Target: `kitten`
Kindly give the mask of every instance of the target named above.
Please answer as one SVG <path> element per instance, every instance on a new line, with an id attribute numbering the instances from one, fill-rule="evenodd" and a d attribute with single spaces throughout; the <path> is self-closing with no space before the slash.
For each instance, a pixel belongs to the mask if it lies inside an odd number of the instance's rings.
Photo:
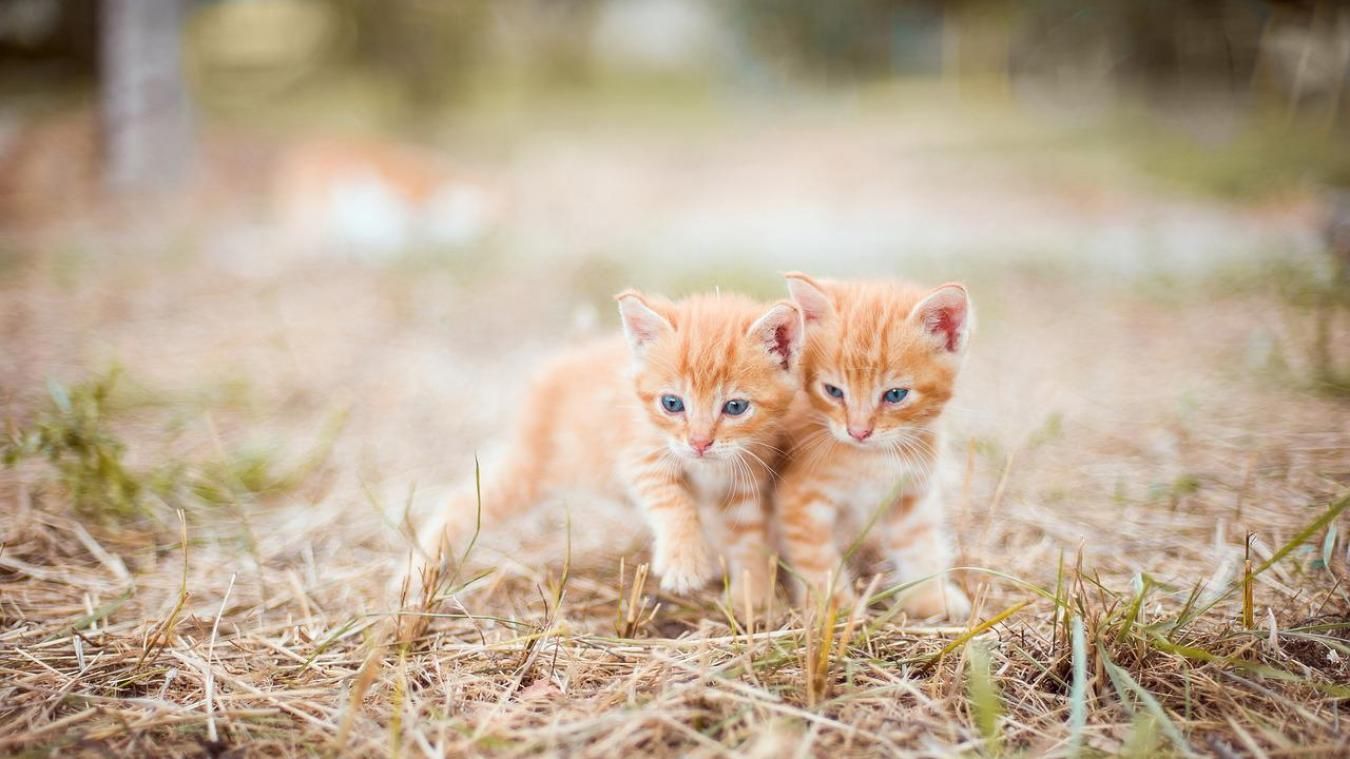
<path id="1" fill-rule="evenodd" d="M 799 309 L 788 300 L 769 307 L 736 295 L 701 295 L 673 302 L 629 290 L 616 296 L 626 339 L 618 337 L 579 347 L 544 369 L 533 382 L 504 465 L 484 474 L 481 504 L 484 523 L 521 511 L 555 492 L 578 489 L 635 502 L 643 509 L 654 535 L 653 564 L 664 590 L 682 594 L 698 589 L 719 570 L 707 544 L 710 537 L 728 561 L 736 609 L 745 597 L 762 606 L 771 590 L 773 574 L 767 536 L 767 501 L 771 463 L 782 448 L 782 421 L 801 387 L 798 366 L 803 332 Z M 452 503 L 432 532 L 441 547 L 462 546 L 474 523 L 477 499 L 472 493 Z"/>
<path id="2" fill-rule="evenodd" d="M 937 474 L 940 445 L 939 422 L 961 365 L 974 319 L 965 287 L 950 283 L 929 291 L 897 281 L 820 282 L 800 273 L 786 274 L 789 293 L 802 310 L 806 325 L 802 393 L 788 422 L 793 446 L 780 474 L 774 505 L 788 561 L 811 589 L 821 592 L 834 572 L 834 593 L 848 601 L 852 593 L 835 539 L 837 522 L 862 528 L 877 514 L 868 538 L 878 542 L 903 583 L 949 570 L 952 558 Z M 921 618 L 943 613 L 957 619 L 969 613 L 969 599 L 943 574 L 912 589 L 901 601 L 908 612 Z"/>

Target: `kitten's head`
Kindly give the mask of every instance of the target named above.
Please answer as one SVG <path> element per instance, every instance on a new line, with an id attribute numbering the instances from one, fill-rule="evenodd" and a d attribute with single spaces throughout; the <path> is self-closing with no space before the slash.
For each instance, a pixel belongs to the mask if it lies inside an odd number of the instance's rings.
<path id="1" fill-rule="evenodd" d="M 964 286 L 952 283 L 928 290 L 895 281 L 818 281 L 798 272 L 785 275 L 791 296 L 801 309 L 807 330 L 803 367 L 805 388 L 812 407 L 820 414 L 837 440 L 859 447 L 880 449 L 901 445 L 929 427 L 938 417 L 951 396 L 973 324 L 973 310 Z"/>
<path id="2" fill-rule="evenodd" d="M 634 386 L 644 412 L 663 435 L 668 449 L 680 458 L 695 460 L 729 460 L 741 457 L 743 451 L 763 456 L 756 446 L 773 446 L 780 424 L 800 386 L 799 360 L 802 350 L 803 331 L 799 308 L 788 300 L 768 307 L 738 295 L 697 295 L 674 303 L 630 290 L 616 296 L 625 333 L 634 354 Z"/>

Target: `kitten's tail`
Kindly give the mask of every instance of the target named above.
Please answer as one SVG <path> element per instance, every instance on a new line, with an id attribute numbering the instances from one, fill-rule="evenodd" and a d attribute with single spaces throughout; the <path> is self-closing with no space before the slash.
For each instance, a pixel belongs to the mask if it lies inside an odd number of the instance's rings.
<path id="1" fill-rule="evenodd" d="M 441 558 L 459 562 L 481 532 L 492 529 L 506 519 L 526 510 L 540 498 L 539 476 L 530 462 L 522 458 L 514 458 L 497 467 L 481 467 L 476 464 L 474 478 L 460 485 L 448 501 L 418 532 L 417 543 L 423 559 L 429 561 Z"/>

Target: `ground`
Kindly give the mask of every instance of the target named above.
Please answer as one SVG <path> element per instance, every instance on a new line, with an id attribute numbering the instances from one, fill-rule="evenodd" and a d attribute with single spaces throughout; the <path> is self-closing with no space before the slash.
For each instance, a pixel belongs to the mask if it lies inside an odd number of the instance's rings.
<path id="1" fill-rule="evenodd" d="M 506 198 L 499 229 L 475 245 L 378 260 L 289 256 L 235 221 L 159 234 L 122 224 L 12 240 L 0 276 L 0 407 L 11 465 L 0 472 L 0 749 L 17 754 L 439 755 L 492 754 L 812 755 L 1095 754 L 1335 755 L 1344 751 L 1350 660 L 1350 589 L 1345 588 L 1350 409 L 1344 393 L 1349 325 L 1318 243 L 1316 197 L 1304 190 L 1255 202 L 1210 199 L 1135 168 L 1125 147 L 1010 116 L 993 127 L 982 112 L 903 106 L 888 99 L 668 124 L 640 118 L 617 126 L 570 122 L 496 144 L 472 134 L 447 144 Z M 557 503 L 509 525 L 487 525 L 422 640 L 396 647 L 383 633 L 400 603 L 392 581 L 409 558 L 405 528 L 473 472 L 475 453 L 498 443 L 531 367 L 567 343 L 616 328 L 608 295 L 627 285 L 674 293 L 718 286 L 780 297 L 779 271 L 966 280 L 979 324 L 949 423 L 950 513 L 975 614 L 957 622 L 906 619 L 890 608 L 885 587 L 867 612 L 774 609 L 747 631 L 713 588 L 691 599 L 664 596 L 644 574 L 647 535 L 624 504 Z"/>

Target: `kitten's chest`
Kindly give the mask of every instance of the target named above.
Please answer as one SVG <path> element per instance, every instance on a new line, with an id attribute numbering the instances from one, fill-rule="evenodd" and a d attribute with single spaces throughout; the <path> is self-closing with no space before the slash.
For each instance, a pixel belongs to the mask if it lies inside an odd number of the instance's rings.
<path id="1" fill-rule="evenodd" d="M 685 475 L 690 491 L 701 504 L 720 504 L 726 499 L 727 495 L 733 484 L 732 474 L 730 466 L 712 462 L 687 468 Z"/>
<path id="2" fill-rule="evenodd" d="M 846 462 L 836 470 L 829 487 L 830 495 L 836 502 L 858 513 L 869 514 L 884 503 L 889 503 L 904 492 L 914 492 L 925 488 L 927 483 L 922 471 L 915 467 L 906 465 L 890 457 L 870 456 L 856 458 Z"/>

